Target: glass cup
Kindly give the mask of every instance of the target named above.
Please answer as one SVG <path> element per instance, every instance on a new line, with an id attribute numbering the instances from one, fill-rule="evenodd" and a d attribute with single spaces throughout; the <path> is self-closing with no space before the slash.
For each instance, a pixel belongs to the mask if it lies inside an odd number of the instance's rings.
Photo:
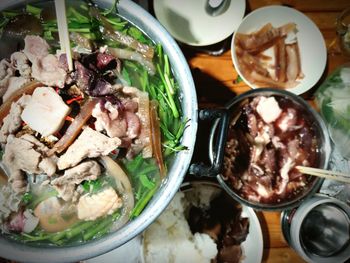
<path id="1" fill-rule="evenodd" d="M 344 55 L 350 56 L 350 8 L 346 8 L 337 18 L 336 23 L 336 30 L 339 42 L 340 47 Z"/>

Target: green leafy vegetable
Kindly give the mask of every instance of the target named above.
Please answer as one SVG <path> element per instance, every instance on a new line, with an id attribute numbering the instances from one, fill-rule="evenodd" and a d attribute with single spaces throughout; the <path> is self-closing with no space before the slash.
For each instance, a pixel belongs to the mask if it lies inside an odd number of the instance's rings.
<path id="1" fill-rule="evenodd" d="M 115 0 L 111 7 L 111 8 L 101 12 L 102 15 L 106 16 L 110 14 L 113 14 L 117 12 L 117 6 L 119 2 L 119 0 Z"/>
<path id="2" fill-rule="evenodd" d="M 4 17 L 7 18 L 12 18 L 21 14 L 21 12 L 17 11 L 3 11 L 1 12 Z"/>
<path id="3" fill-rule="evenodd" d="M 42 17 L 41 16 L 42 9 L 29 4 L 27 4 L 26 7 L 26 12 L 33 15 L 34 16 L 38 18 Z"/>
<path id="4" fill-rule="evenodd" d="M 237 84 L 243 81 L 242 77 L 239 75 L 237 75 L 237 79 L 235 81 L 236 85 Z"/>
<path id="5" fill-rule="evenodd" d="M 29 234 L 25 233 L 18 234 L 13 237 L 18 240 L 25 242 L 38 242 L 42 241 L 46 244 L 49 242 L 57 245 L 61 245 L 69 241 L 74 239 L 87 241 L 93 238 L 101 236 L 109 231 L 110 228 L 114 221 L 118 219 L 120 215 L 120 211 L 116 211 L 111 215 L 101 218 L 95 221 L 80 221 L 74 224 L 73 226 L 66 230 L 54 233 L 49 233 L 38 229 L 33 232 Z"/>
<path id="6" fill-rule="evenodd" d="M 99 178 L 95 180 L 84 181 L 82 184 L 84 190 L 89 193 L 96 193 L 100 191 L 103 185 L 103 183 L 101 179 Z"/>
<path id="7" fill-rule="evenodd" d="M 28 204 L 32 201 L 34 197 L 32 193 L 28 192 L 26 192 L 22 197 L 22 202 L 27 205 Z"/>

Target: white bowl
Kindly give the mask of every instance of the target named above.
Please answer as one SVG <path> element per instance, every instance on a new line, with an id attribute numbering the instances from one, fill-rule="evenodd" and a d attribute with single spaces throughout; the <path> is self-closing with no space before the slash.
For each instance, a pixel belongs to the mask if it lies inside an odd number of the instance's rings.
<path id="1" fill-rule="evenodd" d="M 300 53 L 301 63 L 302 70 L 305 76 L 296 87 L 287 90 L 296 94 L 299 95 L 305 92 L 313 87 L 321 77 L 325 68 L 327 60 L 327 51 L 324 39 L 318 27 L 306 16 L 302 13 L 292 8 L 281 6 L 269 6 L 257 9 L 245 17 L 233 36 L 231 44 L 231 54 L 234 66 L 237 72 L 248 85 L 254 89 L 259 87 L 248 81 L 240 70 L 236 55 L 234 41 L 237 33 L 251 33 L 259 29 L 267 23 L 271 23 L 273 27 L 278 27 L 290 22 L 295 23 L 298 31 L 296 35 L 297 36 Z"/>
<path id="2" fill-rule="evenodd" d="M 175 39 L 183 43 L 193 46 L 204 46 L 217 43 L 229 37 L 237 28 L 241 22 L 244 15 L 246 4 L 246 0 L 235 0 L 230 2 L 230 5 L 225 12 L 217 16 L 211 16 L 205 11 L 205 7 L 207 0 L 154 0 L 153 6 L 156 17 L 160 22 Z"/>

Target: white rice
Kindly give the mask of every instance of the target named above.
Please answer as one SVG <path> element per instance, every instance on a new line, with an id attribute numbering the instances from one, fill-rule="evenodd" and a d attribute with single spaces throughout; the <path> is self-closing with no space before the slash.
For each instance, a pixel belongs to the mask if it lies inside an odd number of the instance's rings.
<path id="1" fill-rule="evenodd" d="M 148 227 L 144 234 L 144 255 L 145 263 L 151 263 L 155 262 L 160 263 L 181 263 L 185 262 L 200 263 L 210 262 L 210 260 L 216 257 L 218 251 L 216 244 L 209 235 L 200 233 L 192 234 L 189 226 L 184 214 L 185 209 L 188 205 L 184 193 L 178 192 L 172 201 L 158 219 Z"/>

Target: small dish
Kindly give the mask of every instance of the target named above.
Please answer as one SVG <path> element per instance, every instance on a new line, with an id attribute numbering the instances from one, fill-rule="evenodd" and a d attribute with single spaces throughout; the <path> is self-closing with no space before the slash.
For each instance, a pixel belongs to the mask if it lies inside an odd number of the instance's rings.
<path id="1" fill-rule="evenodd" d="M 153 6 L 156 17 L 160 22 L 177 41 L 193 46 L 205 46 L 217 43 L 229 37 L 238 27 L 244 15 L 246 4 L 246 0 L 239 0 L 229 1 L 229 6 L 225 12 L 216 16 L 212 16 L 207 13 L 205 8 L 208 0 L 202 0 L 188 1 L 170 0 L 166 1 L 162 0 L 154 0 Z"/>
<path id="2" fill-rule="evenodd" d="M 245 17 L 234 34 L 231 43 L 231 54 L 234 66 L 238 73 L 247 84 L 254 89 L 259 87 L 251 82 L 242 74 L 237 58 L 234 41 L 237 33 L 251 33 L 258 30 L 270 22 L 274 28 L 290 23 L 295 23 L 297 29 L 296 38 L 297 36 L 300 53 L 301 67 L 305 77 L 300 80 L 298 85 L 287 90 L 297 95 L 304 93 L 313 87 L 321 77 L 325 69 L 327 58 L 327 51 L 324 39 L 318 27 L 306 16 L 302 13 L 292 8 L 281 6 L 269 6 L 267 7 L 259 8 Z"/>

